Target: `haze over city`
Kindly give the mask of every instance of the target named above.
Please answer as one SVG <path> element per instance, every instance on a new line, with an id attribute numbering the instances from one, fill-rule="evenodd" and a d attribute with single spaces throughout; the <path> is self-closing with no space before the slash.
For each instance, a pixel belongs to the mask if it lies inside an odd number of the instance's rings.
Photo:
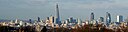
<path id="1" fill-rule="evenodd" d="M 15 19 L 31 19 L 36 20 L 38 16 L 39 17 L 42 19 L 46 19 L 46 17 L 52 16 L 50 15 L 56 16 L 55 13 L 56 13 L 55 10 L 56 9 L 55 6 L 57 2 L 59 4 L 60 16 L 62 20 L 66 19 L 70 17 L 79 18 L 85 20 L 85 19 L 89 19 L 90 13 L 93 12 L 94 12 L 95 16 L 95 19 L 99 18 L 100 16 L 105 17 L 107 11 L 108 12 L 111 14 L 112 21 L 116 21 L 116 16 L 119 15 L 123 15 L 124 17 L 124 19 L 128 16 L 127 13 L 128 8 L 127 3 L 128 5 L 128 0 L 0 0 L 0 12 L 1 10 L 0 15 L 0 19 L 12 19 L 10 20 Z"/>

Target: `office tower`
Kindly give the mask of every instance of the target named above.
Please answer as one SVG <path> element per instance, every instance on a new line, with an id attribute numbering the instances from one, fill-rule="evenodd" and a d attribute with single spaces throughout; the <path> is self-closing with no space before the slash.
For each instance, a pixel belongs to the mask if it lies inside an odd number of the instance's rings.
<path id="1" fill-rule="evenodd" d="M 94 19 L 94 13 L 92 12 L 91 14 L 90 21 L 93 21 Z"/>
<path id="2" fill-rule="evenodd" d="M 49 20 L 50 20 L 48 16 L 46 19 L 46 23 L 50 23 Z"/>
<path id="3" fill-rule="evenodd" d="M 128 17 L 126 17 L 125 22 L 127 22 L 127 27 L 128 25 Z"/>
<path id="4" fill-rule="evenodd" d="M 89 24 L 90 24 L 94 23 L 94 13 L 92 11 L 90 18 Z"/>
<path id="5" fill-rule="evenodd" d="M 19 24 L 22 25 L 23 25 L 23 21 L 20 21 Z"/>
<path id="6" fill-rule="evenodd" d="M 71 22 L 70 21 L 70 19 L 66 19 L 67 23 Z"/>
<path id="7" fill-rule="evenodd" d="M 73 23 L 73 17 L 70 17 L 69 19 L 69 23 Z"/>
<path id="8" fill-rule="evenodd" d="M 73 18 L 71 17 L 66 20 L 70 20 L 67 22 L 70 23 L 73 21 Z"/>
<path id="9" fill-rule="evenodd" d="M 106 24 L 108 27 L 111 22 L 111 17 L 110 13 L 106 12 Z"/>
<path id="10" fill-rule="evenodd" d="M 54 16 L 50 16 L 50 20 L 49 18 L 50 23 L 54 23 Z"/>
<path id="11" fill-rule="evenodd" d="M 73 19 L 72 23 L 77 23 L 76 20 L 78 19 Z"/>
<path id="12" fill-rule="evenodd" d="M 77 19 L 75 19 L 72 17 L 69 18 L 69 23 L 76 23 Z"/>
<path id="13" fill-rule="evenodd" d="M 28 20 L 31 22 L 31 19 Z"/>
<path id="14" fill-rule="evenodd" d="M 56 24 L 60 24 L 59 25 L 61 24 L 59 13 L 59 8 L 57 3 L 56 8 Z"/>
<path id="15" fill-rule="evenodd" d="M 66 19 L 65 24 L 68 24 L 69 23 L 69 19 Z"/>
<path id="16" fill-rule="evenodd" d="M 126 17 L 125 22 L 127 22 L 127 27 L 128 25 L 128 17 Z"/>
<path id="17" fill-rule="evenodd" d="M 117 15 L 117 22 L 123 22 L 123 16 L 121 15 Z"/>
<path id="18" fill-rule="evenodd" d="M 47 17 L 46 20 L 49 20 L 49 17 Z"/>
<path id="19" fill-rule="evenodd" d="M 40 22 L 40 18 L 39 16 L 37 21 Z"/>
<path id="20" fill-rule="evenodd" d="M 97 26 L 98 25 L 98 21 L 96 21 L 95 25 Z"/>
<path id="21" fill-rule="evenodd" d="M 29 22 L 32 23 L 32 21 L 33 20 L 29 19 Z"/>
<path id="22" fill-rule="evenodd" d="M 81 19 L 77 19 L 77 24 L 80 24 L 81 26 L 82 22 Z"/>
<path id="23" fill-rule="evenodd" d="M 99 22 L 104 22 L 104 18 L 102 17 L 100 17 L 99 20 Z"/>
<path id="24" fill-rule="evenodd" d="M 18 23 L 18 19 L 17 20 L 16 18 L 15 23 Z"/>

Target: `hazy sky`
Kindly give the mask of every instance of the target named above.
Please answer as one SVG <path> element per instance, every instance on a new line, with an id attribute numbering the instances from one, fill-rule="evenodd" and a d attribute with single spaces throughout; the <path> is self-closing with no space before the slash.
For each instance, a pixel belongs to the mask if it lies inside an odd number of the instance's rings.
<path id="1" fill-rule="evenodd" d="M 70 17 L 79 18 L 84 19 L 82 20 L 89 19 L 90 13 L 93 12 L 94 12 L 95 16 L 95 19 L 98 19 L 100 16 L 105 17 L 106 12 L 109 12 L 110 13 L 112 17 L 112 21 L 116 21 L 116 16 L 119 15 L 123 15 L 125 19 L 128 15 L 128 0 L 0 0 L 0 19 L 32 19 L 36 20 L 38 16 L 39 17 L 42 19 L 45 19 L 47 17 L 53 15 L 54 17 L 55 13 L 55 6 L 57 2 L 59 4 L 60 12 L 61 15 L 60 15 L 62 19 L 66 19 Z"/>

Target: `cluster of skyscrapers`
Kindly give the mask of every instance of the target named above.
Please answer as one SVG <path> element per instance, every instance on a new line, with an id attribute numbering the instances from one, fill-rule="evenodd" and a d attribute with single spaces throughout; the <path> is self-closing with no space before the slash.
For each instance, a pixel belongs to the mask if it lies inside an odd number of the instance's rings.
<path id="1" fill-rule="evenodd" d="M 111 14 L 108 12 L 106 12 L 106 15 L 104 19 L 104 17 L 100 17 L 99 20 L 100 22 L 104 22 L 104 24 L 108 26 L 112 21 L 111 20 Z M 60 19 L 59 12 L 59 8 L 57 3 L 56 8 L 56 18 L 54 17 L 52 17 L 53 22 L 60 25 L 62 22 Z M 95 19 L 94 14 L 92 11 L 90 18 L 89 24 L 93 23 Z M 123 22 L 123 20 L 124 20 L 122 15 L 117 15 L 117 21 L 114 22 Z M 69 21 L 69 23 L 73 23 L 77 22 L 77 19 L 73 19 L 73 17 L 69 17 L 71 18 L 65 20 Z M 55 22 L 55 20 L 56 20 L 56 21 Z"/>

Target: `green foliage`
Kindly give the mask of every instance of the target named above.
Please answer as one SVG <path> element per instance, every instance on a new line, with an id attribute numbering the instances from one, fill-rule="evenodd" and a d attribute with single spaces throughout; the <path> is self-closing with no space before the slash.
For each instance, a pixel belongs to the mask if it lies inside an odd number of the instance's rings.
<path id="1" fill-rule="evenodd" d="M 20 31 L 25 32 L 34 32 L 36 31 L 32 28 L 34 27 L 18 27 L 20 28 L 14 27 L 4 26 L 0 26 L 0 32 L 22 32 Z"/>

